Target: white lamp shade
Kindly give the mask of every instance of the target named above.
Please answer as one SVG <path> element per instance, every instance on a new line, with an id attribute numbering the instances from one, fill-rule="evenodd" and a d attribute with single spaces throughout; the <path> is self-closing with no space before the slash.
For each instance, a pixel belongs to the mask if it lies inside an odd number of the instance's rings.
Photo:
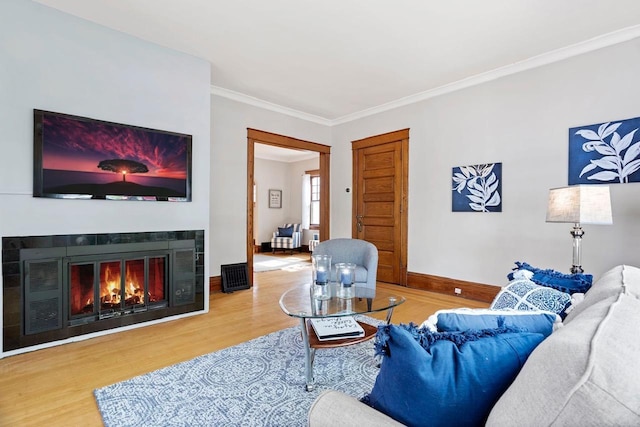
<path id="1" fill-rule="evenodd" d="M 576 223 L 589 224 L 612 224 L 612 215 L 610 193 L 609 186 L 591 185 L 577 185 L 567 187 L 551 189 L 549 193 L 548 206 L 546 218 L 546 222 Z"/>

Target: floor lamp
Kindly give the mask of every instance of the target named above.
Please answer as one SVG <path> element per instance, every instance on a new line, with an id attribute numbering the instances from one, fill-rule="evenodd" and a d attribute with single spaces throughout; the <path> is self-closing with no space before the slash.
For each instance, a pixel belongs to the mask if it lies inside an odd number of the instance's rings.
<path id="1" fill-rule="evenodd" d="M 584 233 L 580 224 L 612 224 L 612 213 L 609 186 L 593 185 L 577 185 L 567 187 L 551 189 L 549 195 L 546 222 L 573 223 L 574 226 L 570 233 L 573 239 L 573 263 L 570 273 L 582 273 L 581 258 L 581 241 Z"/>

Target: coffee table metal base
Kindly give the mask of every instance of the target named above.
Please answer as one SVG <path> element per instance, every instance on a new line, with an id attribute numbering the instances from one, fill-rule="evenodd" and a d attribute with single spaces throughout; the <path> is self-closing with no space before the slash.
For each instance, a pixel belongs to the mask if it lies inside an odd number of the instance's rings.
<path id="1" fill-rule="evenodd" d="M 313 373 L 313 367 L 316 349 L 331 348 L 355 344 L 373 338 L 377 332 L 378 328 L 363 322 L 359 322 L 365 331 L 364 337 L 349 338 L 338 340 L 320 341 L 314 331 L 309 320 L 313 318 L 331 318 L 349 315 L 356 316 L 379 313 L 386 311 L 386 323 L 389 324 L 395 307 L 405 302 L 405 298 L 385 289 L 372 289 L 357 286 L 351 287 L 355 294 L 352 299 L 338 298 L 338 285 L 334 283 L 329 285 L 329 300 L 318 300 L 314 298 L 312 285 L 294 287 L 283 293 L 279 302 L 281 309 L 288 315 L 299 319 L 305 354 L 305 385 L 307 392 L 315 389 L 315 381 Z"/>
<path id="2" fill-rule="evenodd" d="M 305 352 L 305 377 L 306 383 L 305 387 L 306 391 L 313 391 L 315 387 L 315 383 L 313 373 L 313 364 L 315 356 L 315 348 L 310 347 L 309 336 L 309 332 L 307 327 L 307 323 L 305 318 L 300 318 L 302 335 Z"/>
<path id="3" fill-rule="evenodd" d="M 357 322 L 361 325 L 365 332 L 364 337 L 351 338 L 327 341 L 320 341 L 315 334 L 310 324 L 306 318 L 300 318 L 300 323 L 305 353 L 305 387 L 306 391 L 313 391 L 315 387 L 315 381 L 313 373 L 313 366 L 316 349 L 327 348 L 332 348 L 356 344 L 365 341 L 369 340 L 374 337 L 377 331 L 377 327 L 361 322 Z"/>

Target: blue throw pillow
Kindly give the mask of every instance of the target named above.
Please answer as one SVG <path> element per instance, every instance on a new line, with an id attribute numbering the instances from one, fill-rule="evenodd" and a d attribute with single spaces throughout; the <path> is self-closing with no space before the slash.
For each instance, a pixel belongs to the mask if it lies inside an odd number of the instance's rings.
<path id="1" fill-rule="evenodd" d="M 478 331 L 433 333 L 424 328 L 417 329 L 414 325 L 382 325 L 379 329 L 376 339 L 376 348 L 385 354 L 372 392 L 361 400 L 407 426 L 478 426 L 484 424 L 493 406 L 515 378 L 531 352 L 544 338 L 542 334 L 528 333 L 515 333 L 506 328 Z"/>
<path id="2" fill-rule="evenodd" d="M 576 273 L 572 274 L 566 274 L 550 269 L 543 270 L 532 266 L 525 262 L 515 262 L 517 267 L 516 270 L 526 270 L 534 273 L 530 280 L 539 285 L 550 287 L 559 291 L 571 294 L 576 293 L 586 293 L 592 285 L 593 276 L 589 274 Z M 512 272 L 507 276 L 509 280 L 515 279 Z"/>
<path id="3" fill-rule="evenodd" d="M 560 318 L 556 314 L 548 312 L 538 312 L 511 310 L 493 310 L 481 309 L 473 310 L 469 309 L 463 310 L 457 310 L 441 310 L 435 313 L 435 315 L 429 318 L 433 323 L 439 332 L 448 331 L 455 331 L 476 330 L 503 327 L 518 328 L 525 332 L 532 332 L 539 333 L 547 337 L 553 332 L 553 328 L 556 321 L 560 322 Z"/>
<path id="4" fill-rule="evenodd" d="M 512 281 L 497 294 L 492 303 L 490 308 L 496 310 L 512 309 L 525 311 L 536 310 L 547 311 L 558 314 L 563 320 L 566 315 L 566 310 L 571 306 L 571 295 L 552 288 L 541 286 L 529 280 L 523 279 Z"/>
<path id="5" fill-rule="evenodd" d="M 293 226 L 284 228 L 278 227 L 278 237 L 292 237 L 293 233 Z"/>

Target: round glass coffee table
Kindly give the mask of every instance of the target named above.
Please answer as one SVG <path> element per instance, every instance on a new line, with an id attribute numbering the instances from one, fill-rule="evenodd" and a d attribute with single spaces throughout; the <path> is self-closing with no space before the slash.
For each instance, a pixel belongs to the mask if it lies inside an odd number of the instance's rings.
<path id="1" fill-rule="evenodd" d="M 299 318 L 305 353 L 305 369 L 306 391 L 314 390 L 313 364 L 316 348 L 330 348 L 355 344 L 372 338 L 377 333 L 377 327 L 362 322 L 358 322 L 365 332 L 364 336 L 360 337 L 326 341 L 319 341 L 308 319 L 360 315 L 383 311 L 387 311 L 386 322 L 389 323 L 395 307 L 403 303 L 405 298 L 392 292 L 379 288 L 374 290 L 356 286 L 352 287 L 354 298 L 344 299 L 337 296 L 337 284 L 329 284 L 329 299 L 323 300 L 316 299 L 312 296 L 310 283 L 286 291 L 281 297 L 279 303 L 282 310 L 289 316 Z"/>

